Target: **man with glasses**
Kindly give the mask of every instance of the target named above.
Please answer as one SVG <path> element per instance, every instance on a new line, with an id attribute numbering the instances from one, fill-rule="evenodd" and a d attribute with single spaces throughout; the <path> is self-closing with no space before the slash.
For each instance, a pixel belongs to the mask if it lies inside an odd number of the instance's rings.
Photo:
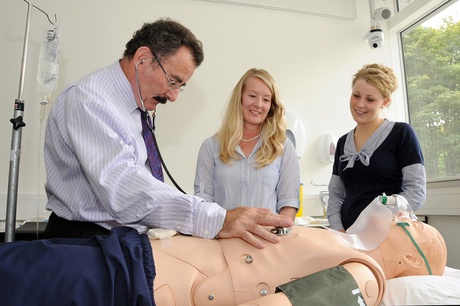
<path id="1" fill-rule="evenodd" d="M 181 233 L 206 238 L 221 238 L 240 237 L 258 248 L 264 248 L 264 240 L 275 243 L 279 241 L 278 237 L 266 230 L 263 226 L 288 227 L 293 224 L 289 218 L 276 215 L 263 209 L 241 207 L 231 211 L 226 211 L 215 203 L 211 203 L 192 195 L 186 195 L 162 181 L 161 165 L 157 167 L 161 174 L 155 175 L 144 141 L 142 128 L 144 124 L 152 129 L 149 112 L 155 113 L 158 103 L 174 102 L 204 58 L 201 42 L 187 28 L 170 19 L 161 19 L 151 23 L 147 23 L 135 33 L 126 46 L 122 59 L 83 78 L 65 89 L 51 108 L 47 124 L 45 139 L 45 164 L 47 175 L 46 191 L 48 198 L 47 209 L 52 211 L 45 233 L 45 238 L 60 237 L 88 237 L 98 234 L 108 234 L 113 227 L 128 226 L 142 233 L 154 227 L 174 230 Z"/>

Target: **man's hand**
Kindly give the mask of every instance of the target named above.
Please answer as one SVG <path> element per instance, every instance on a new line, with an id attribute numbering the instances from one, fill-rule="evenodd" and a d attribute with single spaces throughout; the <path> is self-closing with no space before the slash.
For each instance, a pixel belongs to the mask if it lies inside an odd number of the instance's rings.
<path id="1" fill-rule="evenodd" d="M 275 214 L 268 209 L 264 208 L 255 208 L 242 206 L 228 211 L 225 218 L 223 226 L 218 235 L 219 238 L 232 238 L 237 237 L 242 239 L 257 248 L 261 249 L 265 247 L 265 245 L 261 239 L 274 243 L 279 242 L 280 238 L 265 229 L 264 226 L 281 227 L 291 227 L 294 223 L 289 217 Z"/>

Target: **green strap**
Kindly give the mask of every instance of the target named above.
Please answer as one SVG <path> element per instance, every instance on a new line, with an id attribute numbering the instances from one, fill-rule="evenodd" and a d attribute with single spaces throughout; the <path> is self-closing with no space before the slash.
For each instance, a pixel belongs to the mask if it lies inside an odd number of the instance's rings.
<path id="1" fill-rule="evenodd" d="M 427 259 L 423 252 L 420 248 L 415 240 L 411 234 L 406 228 L 405 226 L 410 226 L 410 224 L 406 222 L 398 222 L 397 225 L 402 227 L 403 229 L 409 237 L 418 251 L 419 253 L 422 257 L 424 261 L 430 275 L 432 275 L 432 273 L 431 268 Z"/>

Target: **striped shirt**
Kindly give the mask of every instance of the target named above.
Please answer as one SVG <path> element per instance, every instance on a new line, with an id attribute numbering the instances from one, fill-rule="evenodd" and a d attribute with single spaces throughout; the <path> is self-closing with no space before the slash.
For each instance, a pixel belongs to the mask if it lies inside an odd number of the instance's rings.
<path id="1" fill-rule="evenodd" d="M 283 154 L 275 159 L 272 163 L 262 168 L 257 167 L 256 155 L 263 142 L 260 138 L 247 159 L 238 144 L 235 149 L 241 159 L 236 160 L 232 159 L 230 164 L 223 163 L 220 159 L 220 147 L 215 135 L 205 140 L 200 149 L 197 164 L 194 188 L 195 194 L 209 201 L 215 202 L 228 210 L 239 206 L 260 207 L 268 208 L 278 214 L 283 207 L 290 207 L 299 208 L 299 195 L 300 175 L 299 164 L 294 146 L 291 141 L 287 139 L 284 145 Z"/>
<path id="2" fill-rule="evenodd" d="M 70 220 L 93 222 L 107 229 L 119 226 L 131 226 L 143 234 L 150 228 L 162 228 L 175 230 L 182 233 L 207 238 L 214 238 L 221 229 L 226 215 L 225 210 L 216 204 L 192 195 L 185 195 L 176 189 L 154 178 L 146 165 L 147 153 L 143 139 L 140 115 L 130 84 L 118 61 L 87 76 L 65 89 L 51 108 L 46 129 L 44 154 L 47 179 L 45 187 L 48 198 L 47 209 L 61 217 Z"/>

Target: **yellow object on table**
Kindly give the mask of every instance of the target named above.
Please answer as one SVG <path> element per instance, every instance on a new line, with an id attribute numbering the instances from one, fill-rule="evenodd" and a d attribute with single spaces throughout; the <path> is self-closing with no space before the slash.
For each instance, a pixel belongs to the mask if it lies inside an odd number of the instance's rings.
<path id="1" fill-rule="evenodd" d="M 299 208 L 297 214 L 296 212 L 296 217 L 302 217 L 303 215 L 303 183 L 300 183 L 299 188 Z"/>

